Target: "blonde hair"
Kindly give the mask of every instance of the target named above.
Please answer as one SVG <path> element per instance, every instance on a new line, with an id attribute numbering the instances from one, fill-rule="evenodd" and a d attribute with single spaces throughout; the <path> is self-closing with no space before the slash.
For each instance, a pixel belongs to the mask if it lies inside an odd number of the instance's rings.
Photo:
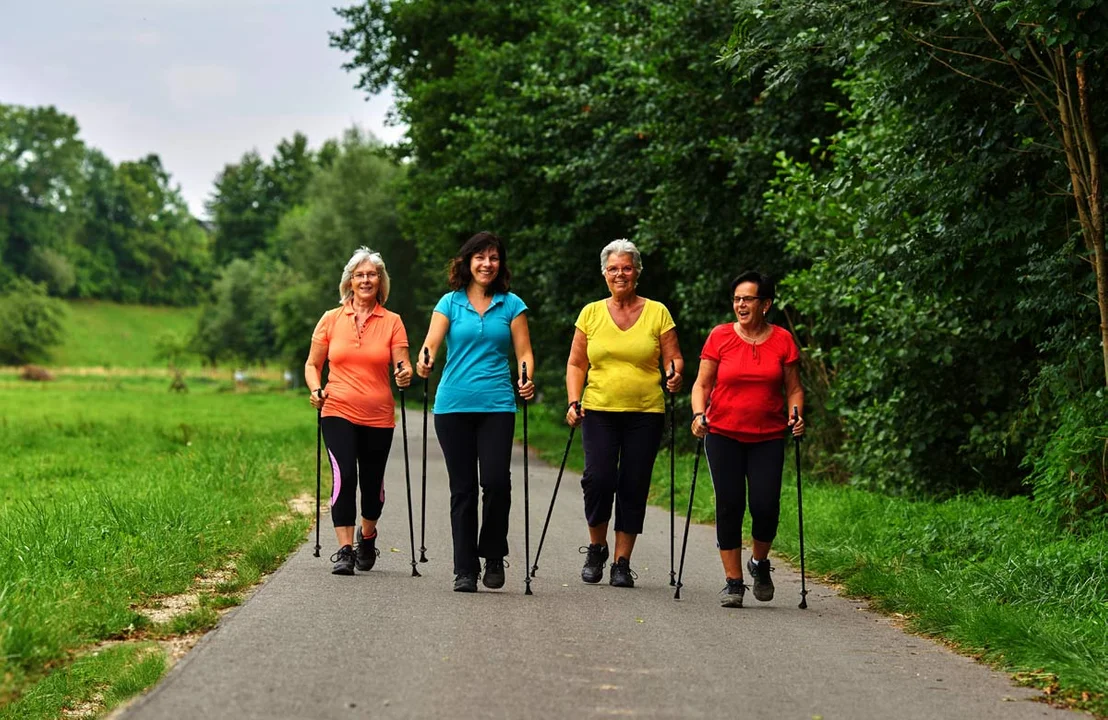
<path id="1" fill-rule="evenodd" d="M 390 290 L 390 280 L 383 259 L 379 253 L 363 246 L 356 250 L 344 267 L 339 286 L 340 304 L 344 304 L 353 296 L 352 283 L 352 277 L 356 268 L 366 262 L 371 262 L 377 269 L 379 276 L 379 281 L 377 293 L 377 302 L 382 305 L 386 303 Z"/>

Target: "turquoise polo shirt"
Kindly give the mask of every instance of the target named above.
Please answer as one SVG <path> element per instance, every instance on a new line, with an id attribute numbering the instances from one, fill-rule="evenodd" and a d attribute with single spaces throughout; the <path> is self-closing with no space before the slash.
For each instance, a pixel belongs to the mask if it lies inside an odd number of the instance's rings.
<path id="1" fill-rule="evenodd" d="M 436 304 L 434 311 L 443 315 L 450 321 L 445 338 L 447 353 L 443 375 L 437 389 L 434 408 L 434 414 L 470 412 L 516 412 L 516 402 L 509 357 L 512 346 L 510 324 L 520 314 L 528 310 L 525 304 L 515 293 L 495 294 L 483 317 L 473 307 L 463 290 L 446 293 Z"/>

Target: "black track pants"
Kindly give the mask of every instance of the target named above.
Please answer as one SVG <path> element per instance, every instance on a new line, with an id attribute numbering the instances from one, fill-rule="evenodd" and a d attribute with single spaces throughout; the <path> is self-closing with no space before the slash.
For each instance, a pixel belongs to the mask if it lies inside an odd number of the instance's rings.
<path id="1" fill-rule="evenodd" d="M 582 442 L 585 458 L 585 470 L 581 480 L 587 524 L 592 528 L 610 521 L 615 498 L 615 531 L 635 534 L 642 532 L 653 467 L 664 430 L 664 413 L 612 412 L 587 410 L 582 421 Z"/>
<path id="2" fill-rule="evenodd" d="M 394 432 L 394 428 L 385 428 L 361 426 L 339 417 L 324 417 L 321 421 L 333 478 L 331 499 L 330 503 L 332 520 L 335 527 L 345 527 L 354 526 L 356 522 L 356 487 L 361 484 L 361 514 L 365 519 L 375 521 L 380 518 L 385 498 L 384 485 L 384 474 Z"/>
<path id="3" fill-rule="evenodd" d="M 783 438 L 753 443 L 742 442 L 711 432 L 705 439 L 704 447 L 715 491 L 717 540 L 720 550 L 740 549 L 742 542 L 742 526 L 748 493 L 752 525 L 752 535 L 755 540 L 769 543 L 775 538 L 778 526 L 785 442 Z"/>
<path id="4" fill-rule="evenodd" d="M 492 413 L 447 413 L 434 415 L 435 430 L 445 458 L 451 493 L 451 522 L 454 552 L 454 574 L 480 572 L 479 557 L 501 559 L 509 553 L 507 540 L 511 502 L 511 455 L 516 413 L 496 412 Z M 478 495 L 483 490 L 480 530 L 478 534 Z"/>

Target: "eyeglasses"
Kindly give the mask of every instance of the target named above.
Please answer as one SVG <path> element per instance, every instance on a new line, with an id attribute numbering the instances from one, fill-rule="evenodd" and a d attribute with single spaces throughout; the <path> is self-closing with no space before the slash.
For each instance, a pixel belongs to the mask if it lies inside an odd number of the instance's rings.
<path id="1" fill-rule="evenodd" d="M 370 272 L 361 272 L 353 274 L 352 277 L 354 280 L 361 281 L 369 279 L 375 279 L 378 277 L 378 273 L 374 271 Z"/>
<path id="2" fill-rule="evenodd" d="M 605 273 L 610 276 L 615 276 L 621 274 L 631 275 L 635 273 L 635 268 L 631 266 L 624 266 L 620 267 L 610 266 L 605 269 Z"/>
<path id="3" fill-rule="evenodd" d="M 745 303 L 749 304 L 759 300 L 766 299 L 760 296 L 735 296 L 732 301 L 736 304 L 740 304 Z"/>

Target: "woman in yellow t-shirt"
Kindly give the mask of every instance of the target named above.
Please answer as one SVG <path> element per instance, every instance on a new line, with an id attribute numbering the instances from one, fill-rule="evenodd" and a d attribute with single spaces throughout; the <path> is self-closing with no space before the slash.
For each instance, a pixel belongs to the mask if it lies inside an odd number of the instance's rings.
<path id="1" fill-rule="evenodd" d="M 565 421 L 573 427 L 581 425 L 586 468 L 581 480 L 589 538 L 581 579 L 587 583 L 599 583 L 609 554 L 607 532 L 615 499 L 615 548 L 609 584 L 619 587 L 634 587 L 634 576 L 628 563 L 637 537 L 642 531 L 652 470 L 664 429 L 664 400 L 659 374 L 673 362 L 677 371 L 666 382 L 667 391 L 678 392 L 682 384 L 683 362 L 672 317 L 665 305 L 639 296 L 636 289 L 642 269 L 641 255 L 633 243 L 621 238 L 608 244 L 601 252 L 601 271 L 612 297 L 585 305 L 578 318 L 567 367 L 566 381 L 569 404 Z M 588 392 L 584 394 L 586 373 L 588 377 Z"/>

